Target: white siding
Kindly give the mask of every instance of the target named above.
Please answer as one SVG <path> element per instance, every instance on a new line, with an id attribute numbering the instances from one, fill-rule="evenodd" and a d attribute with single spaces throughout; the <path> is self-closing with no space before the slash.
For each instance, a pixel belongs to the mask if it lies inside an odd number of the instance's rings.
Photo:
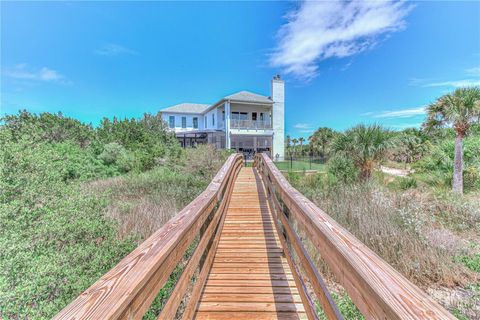
<path id="1" fill-rule="evenodd" d="M 193 119 L 194 117 L 198 118 L 198 130 L 200 130 L 204 129 L 203 122 L 203 115 L 199 114 L 190 114 L 170 113 L 162 113 L 162 118 L 167 124 L 167 125 L 171 124 L 169 122 L 170 116 L 174 116 L 175 118 L 175 128 L 174 128 L 176 132 L 182 131 L 197 130 L 196 128 L 193 128 Z M 186 117 L 186 128 L 182 128 L 182 117 Z"/>

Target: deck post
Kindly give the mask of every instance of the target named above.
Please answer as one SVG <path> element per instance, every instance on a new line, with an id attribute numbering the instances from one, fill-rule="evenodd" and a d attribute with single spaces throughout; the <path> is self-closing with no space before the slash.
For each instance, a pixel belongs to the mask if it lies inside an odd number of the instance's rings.
<path id="1" fill-rule="evenodd" d="M 224 105 L 225 111 L 225 140 L 226 146 L 225 146 L 227 150 L 231 148 L 231 139 L 230 135 L 231 119 L 231 108 L 230 101 L 227 100 Z"/>

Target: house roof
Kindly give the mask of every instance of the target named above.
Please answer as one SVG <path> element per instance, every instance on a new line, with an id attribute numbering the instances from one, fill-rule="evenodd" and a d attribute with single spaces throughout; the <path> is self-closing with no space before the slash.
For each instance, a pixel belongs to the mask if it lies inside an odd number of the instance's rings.
<path id="1" fill-rule="evenodd" d="M 236 93 L 229 95 L 221 99 L 217 103 L 210 105 L 206 104 L 184 103 L 179 104 L 169 107 L 162 109 L 161 112 L 183 113 L 192 114 L 202 114 L 212 109 L 227 100 L 231 100 L 236 102 L 255 103 L 269 104 L 273 104 L 272 98 L 261 95 L 247 91 L 241 91 Z"/>
<path id="2" fill-rule="evenodd" d="M 201 114 L 202 113 L 209 108 L 210 105 L 208 104 L 185 103 L 184 103 L 183 103 L 162 109 L 161 112 L 170 112 L 174 113 L 176 112 L 180 113 L 184 113 Z"/>
<path id="3" fill-rule="evenodd" d="M 271 103 L 273 103 L 273 101 L 268 97 L 254 93 L 247 91 L 241 91 L 225 97 L 223 98 L 226 100 L 232 100 L 246 102 Z"/>

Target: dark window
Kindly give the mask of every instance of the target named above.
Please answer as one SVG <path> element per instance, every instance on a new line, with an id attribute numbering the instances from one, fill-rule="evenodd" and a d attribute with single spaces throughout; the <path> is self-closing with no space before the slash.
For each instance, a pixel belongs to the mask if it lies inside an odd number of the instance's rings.
<path id="1" fill-rule="evenodd" d="M 175 126 L 175 116 L 169 116 L 169 126 L 170 128 L 174 128 Z"/>
<path id="2" fill-rule="evenodd" d="M 264 119 L 264 113 L 260 113 L 260 120 L 263 121 Z"/>
<path id="3" fill-rule="evenodd" d="M 215 126 L 215 114 L 212 114 L 212 126 Z"/>
<path id="4" fill-rule="evenodd" d="M 197 117 L 193 117 L 193 128 L 198 128 L 198 118 Z"/>
<path id="5" fill-rule="evenodd" d="M 252 120 L 255 121 L 257 120 L 257 112 L 252 112 Z"/>
<path id="6" fill-rule="evenodd" d="M 207 118 L 205 115 L 204 120 L 204 127 L 206 130 L 207 126 Z"/>
<path id="7" fill-rule="evenodd" d="M 225 111 L 222 111 L 222 120 L 225 121 Z"/>
<path id="8" fill-rule="evenodd" d="M 182 119 L 182 128 L 186 128 L 186 117 L 182 117 L 181 121 Z"/>

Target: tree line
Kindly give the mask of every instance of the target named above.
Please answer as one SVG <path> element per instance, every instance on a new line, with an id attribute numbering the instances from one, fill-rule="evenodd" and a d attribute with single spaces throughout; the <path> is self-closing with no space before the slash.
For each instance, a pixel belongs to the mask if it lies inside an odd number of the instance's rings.
<path id="1" fill-rule="evenodd" d="M 480 87 L 458 88 L 457 90 L 440 97 L 426 108 L 426 119 L 420 129 L 409 128 L 399 132 L 386 129 L 378 124 L 365 125 L 360 124 L 343 132 L 339 132 L 327 127 L 318 128 L 308 139 L 308 145 L 303 137 L 297 138 L 286 137 L 286 151 L 287 157 L 310 156 L 314 155 L 329 159 L 330 166 L 334 172 L 344 180 L 357 179 L 365 181 L 371 177 L 373 171 L 383 161 L 387 159 L 406 164 L 417 163 L 420 170 L 425 169 L 451 171 L 451 176 L 447 171 L 444 180 L 451 180 L 452 190 L 457 193 L 463 193 L 465 175 L 477 185 L 480 178 L 480 143 L 479 127 L 480 115 Z M 465 170 L 465 155 L 469 164 Z M 465 147 L 464 142 L 466 137 L 470 137 Z M 468 146 L 468 150 L 463 149 Z"/>

